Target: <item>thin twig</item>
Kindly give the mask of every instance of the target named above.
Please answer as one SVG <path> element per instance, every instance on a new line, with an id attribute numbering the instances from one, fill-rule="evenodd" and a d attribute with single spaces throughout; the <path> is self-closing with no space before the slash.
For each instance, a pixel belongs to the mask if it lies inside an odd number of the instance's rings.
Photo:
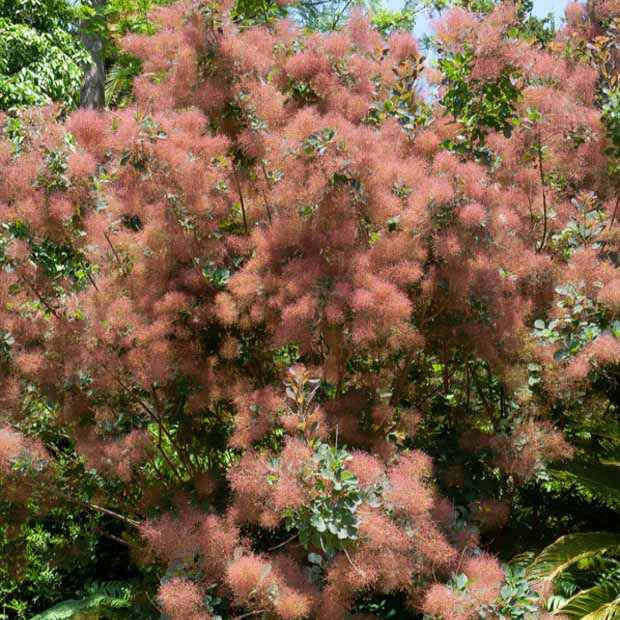
<path id="1" fill-rule="evenodd" d="M 343 548 L 344 553 L 347 559 L 351 565 L 362 577 L 366 577 L 366 573 L 359 568 L 352 560 L 346 548 Z"/>
<path id="2" fill-rule="evenodd" d="M 265 195 L 264 191 L 260 190 L 264 201 L 268 216 L 269 222 L 273 221 L 272 220 L 272 216 L 270 207 Z M 269 187 L 272 185 L 267 173 L 265 166 L 263 161 L 261 161 L 261 167 L 266 181 Z"/>
<path id="3" fill-rule="evenodd" d="M 469 364 L 469 359 L 466 357 L 465 364 L 466 391 L 466 410 L 469 414 L 470 411 L 471 395 L 471 378 Z"/>
<path id="4" fill-rule="evenodd" d="M 396 375 L 392 384 L 392 394 L 390 400 L 390 405 L 395 406 L 397 405 L 401 397 L 402 392 L 407 384 L 409 370 L 413 357 L 413 353 L 409 352 L 406 356 L 402 367 Z"/>
<path id="5" fill-rule="evenodd" d="M 347 0 L 347 1 L 342 8 L 335 16 L 333 20 L 331 30 L 335 30 L 337 26 L 340 19 L 349 7 L 349 4 L 350 6 L 352 0 Z"/>
<path id="6" fill-rule="evenodd" d="M 160 606 L 152 599 L 151 595 L 147 592 L 145 592 L 147 598 L 152 606 L 160 613 L 162 613 L 162 610 Z"/>
<path id="7" fill-rule="evenodd" d="M 94 279 L 91 274 L 90 271 L 87 270 L 87 276 L 89 280 L 95 289 L 99 292 L 99 290 Z"/>
<path id="8" fill-rule="evenodd" d="M 177 452 L 180 459 L 191 475 L 196 473 L 190 457 L 185 458 L 185 455 L 166 427 L 162 426 L 164 434 L 170 443 Z M 164 409 L 158 396 L 157 395 L 155 386 L 152 386 L 152 392 L 156 403 L 158 414 L 158 421 L 163 424 L 163 417 Z M 181 400 L 179 414 L 185 402 Z"/>
<path id="9" fill-rule="evenodd" d="M 527 193 L 528 207 L 530 219 L 530 232 L 533 230 L 535 222 L 534 221 L 534 216 L 532 203 L 532 199 L 530 194 L 529 191 Z"/>
<path id="10" fill-rule="evenodd" d="M 296 539 L 298 535 L 296 532 L 295 534 L 286 540 L 270 548 L 268 548 L 268 551 L 273 551 L 285 546 L 286 545 Z"/>
<path id="11" fill-rule="evenodd" d="M 248 612 L 232 618 L 232 620 L 240 620 L 244 618 L 260 614 L 265 613 L 268 611 L 266 609 L 262 609 L 256 611 Z"/>
<path id="12" fill-rule="evenodd" d="M 495 417 L 494 412 L 492 405 L 484 394 L 482 387 L 480 384 L 477 374 L 474 369 L 473 375 L 473 379 L 474 385 L 479 396 L 488 415 L 491 420 Z"/>
<path id="13" fill-rule="evenodd" d="M 113 253 L 119 269 L 123 272 L 124 272 L 124 268 L 123 267 L 122 262 L 115 247 L 112 242 L 107 232 L 104 232 L 104 236 Z"/>

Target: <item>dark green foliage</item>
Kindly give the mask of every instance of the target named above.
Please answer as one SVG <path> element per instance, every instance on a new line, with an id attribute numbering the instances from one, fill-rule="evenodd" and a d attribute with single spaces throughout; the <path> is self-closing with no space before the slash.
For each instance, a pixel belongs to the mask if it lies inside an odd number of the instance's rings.
<path id="1" fill-rule="evenodd" d="M 7 537 L 6 529 L 0 533 L 0 555 L 4 558 L 15 558 L 12 562 L 2 562 L 0 570 L 0 609 L 4 609 L 5 617 L 0 614 L 0 618 L 17 618 L 21 620 L 28 619 L 34 610 L 46 607 L 63 597 L 68 590 L 81 587 L 96 562 L 96 530 L 98 518 L 87 518 L 78 512 L 72 511 L 63 506 L 40 521 L 27 521 L 21 524 L 19 543 Z M 25 561 L 18 561 L 21 556 Z M 8 510 L 6 505 L 1 509 Z"/>
<path id="2" fill-rule="evenodd" d="M 241 23 L 248 26 L 268 23 L 286 14 L 286 9 L 281 6 L 276 2 L 271 0 L 237 0 L 235 7 L 235 18 Z"/>
<path id="3" fill-rule="evenodd" d="M 11 19 L 14 23 L 27 25 L 37 30 L 47 31 L 57 27 L 71 29 L 78 14 L 75 7 L 74 3 L 70 3 L 65 0 L 0 0 L 0 16 Z"/>
<path id="4" fill-rule="evenodd" d="M 489 130 L 501 131 L 508 137 L 514 125 L 516 104 L 521 93 L 516 85 L 515 76 L 512 72 L 504 70 L 498 79 L 490 81 L 472 80 L 471 73 L 473 54 L 470 50 L 444 57 L 439 60 L 439 67 L 444 77 L 445 93 L 441 102 L 453 116 L 462 123 L 466 133 L 449 145 L 452 149 L 469 151 L 481 147 Z"/>

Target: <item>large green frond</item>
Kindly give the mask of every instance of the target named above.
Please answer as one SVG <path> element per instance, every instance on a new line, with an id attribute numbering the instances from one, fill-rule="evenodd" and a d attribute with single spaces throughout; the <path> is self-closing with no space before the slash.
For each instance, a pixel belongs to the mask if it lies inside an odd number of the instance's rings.
<path id="1" fill-rule="evenodd" d="M 557 610 L 557 613 L 572 618 L 583 620 L 616 620 L 620 619 L 620 592 L 618 583 L 605 583 L 579 592 L 565 603 L 562 607 Z"/>
<path id="2" fill-rule="evenodd" d="M 35 616 L 31 620 L 83 620 L 98 619 L 103 608 L 118 609 L 131 606 L 131 588 L 124 582 L 107 582 L 91 586 L 84 597 L 80 599 L 69 599 L 61 602 Z"/>
<path id="3" fill-rule="evenodd" d="M 559 479 L 576 484 L 580 489 L 598 497 L 610 505 L 620 507 L 620 465 L 615 461 L 608 461 L 596 464 L 576 463 L 568 464 L 560 470 L 552 470 L 553 475 Z"/>
<path id="4" fill-rule="evenodd" d="M 602 554 L 609 550 L 620 547 L 620 534 L 602 532 L 573 533 L 562 537 L 544 549 L 534 560 L 527 570 L 528 577 L 535 579 L 546 579 L 551 580 L 567 568 L 582 559 Z"/>
<path id="5" fill-rule="evenodd" d="M 30 620 L 63 620 L 74 619 L 85 616 L 88 610 L 84 599 L 69 599 L 59 603 L 35 616 Z"/>

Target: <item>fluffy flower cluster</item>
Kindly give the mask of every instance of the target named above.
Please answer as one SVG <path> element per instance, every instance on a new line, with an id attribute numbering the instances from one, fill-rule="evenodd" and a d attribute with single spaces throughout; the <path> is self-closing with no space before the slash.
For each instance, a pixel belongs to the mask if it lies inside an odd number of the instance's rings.
<path id="1" fill-rule="evenodd" d="M 17 431 L 7 426 L 0 428 L 0 473 L 6 475 L 11 471 L 13 465 L 21 461 L 30 462 L 47 460 L 47 454 L 42 444 L 28 439 Z"/>
<path id="2" fill-rule="evenodd" d="M 427 593 L 424 602 L 424 611 L 430 615 L 439 617 L 445 620 L 470 620 L 477 617 L 479 611 L 486 605 L 491 605 L 498 597 L 504 576 L 503 571 L 495 558 L 487 555 L 482 555 L 470 559 L 464 564 L 462 570 L 467 579 L 467 587 L 460 591 L 445 585 L 437 584 L 431 587 Z"/>

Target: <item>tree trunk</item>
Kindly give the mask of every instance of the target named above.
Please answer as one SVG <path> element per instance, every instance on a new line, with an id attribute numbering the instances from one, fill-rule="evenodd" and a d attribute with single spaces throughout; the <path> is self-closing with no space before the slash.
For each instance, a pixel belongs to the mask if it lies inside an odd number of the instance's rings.
<path id="1" fill-rule="evenodd" d="M 92 31 L 92 20 L 87 20 L 81 23 L 80 34 L 80 38 L 83 44 L 91 56 L 91 62 L 86 65 L 84 69 L 84 78 L 81 91 L 81 97 L 80 106 L 91 108 L 103 108 L 105 104 L 105 67 L 103 55 L 103 40 L 101 36 Z M 105 5 L 107 0 L 91 0 L 93 8 L 98 11 Z"/>

